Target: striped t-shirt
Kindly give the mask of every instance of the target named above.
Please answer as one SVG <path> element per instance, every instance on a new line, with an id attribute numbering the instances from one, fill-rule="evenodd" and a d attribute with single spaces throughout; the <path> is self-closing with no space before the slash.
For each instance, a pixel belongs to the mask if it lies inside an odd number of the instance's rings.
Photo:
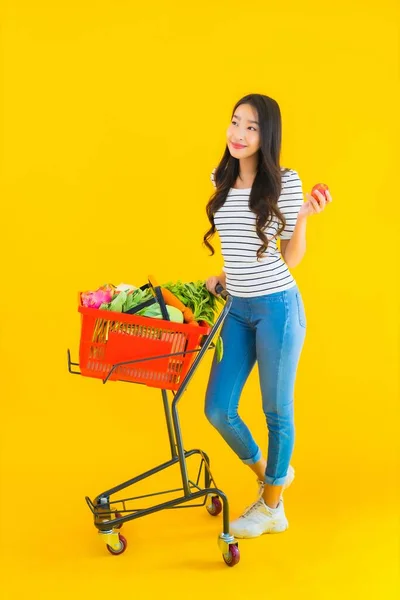
<path id="1" fill-rule="evenodd" d="M 230 188 L 224 204 L 214 215 L 214 222 L 221 241 L 221 249 L 224 261 L 223 271 L 226 275 L 226 289 L 232 296 L 253 297 L 274 293 L 294 287 L 296 283 L 278 249 L 276 238 L 269 242 L 268 247 L 258 262 L 256 253 L 262 243 L 256 232 L 256 216 L 249 208 L 249 199 L 251 188 L 241 189 Z M 278 202 L 279 208 L 286 218 L 286 226 L 279 238 L 286 240 L 290 239 L 293 233 L 299 210 L 303 203 L 302 183 L 296 171 L 282 169 L 282 190 Z M 278 228 L 278 220 L 273 216 L 273 223 L 264 231 L 269 239 L 276 233 Z M 214 169 L 211 174 L 211 180 L 215 188 Z"/>

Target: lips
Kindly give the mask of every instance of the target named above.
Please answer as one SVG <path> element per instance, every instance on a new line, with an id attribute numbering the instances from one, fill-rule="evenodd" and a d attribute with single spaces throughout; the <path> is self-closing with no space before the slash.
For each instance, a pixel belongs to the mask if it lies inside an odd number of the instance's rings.
<path id="1" fill-rule="evenodd" d="M 232 143 L 232 146 L 236 149 L 241 149 L 247 147 L 239 144 Z"/>

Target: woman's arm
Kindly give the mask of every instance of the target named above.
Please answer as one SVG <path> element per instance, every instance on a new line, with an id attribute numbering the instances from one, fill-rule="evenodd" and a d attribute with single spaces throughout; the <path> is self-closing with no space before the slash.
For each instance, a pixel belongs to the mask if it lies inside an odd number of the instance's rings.
<path id="1" fill-rule="evenodd" d="M 292 235 L 290 239 L 281 239 L 280 243 L 281 253 L 288 267 L 293 268 L 299 264 L 305 255 L 306 247 L 306 232 L 307 218 L 312 215 L 321 213 L 325 209 L 326 205 L 332 202 L 332 197 L 328 189 L 325 196 L 318 191 L 313 192 L 319 197 L 318 202 L 311 194 L 306 194 L 307 200 L 301 207 L 297 217 L 296 224 Z"/>
<path id="2" fill-rule="evenodd" d="M 224 288 L 225 286 L 226 288 L 226 275 L 224 271 L 223 270 L 219 276 L 218 276 Z"/>
<path id="3" fill-rule="evenodd" d="M 226 276 L 224 270 L 220 275 L 214 276 L 209 277 L 206 281 L 206 286 L 209 292 L 217 296 L 219 294 L 216 294 L 215 289 L 218 283 L 220 283 L 225 290 L 226 288 Z"/>
<path id="4" fill-rule="evenodd" d="M 305 255 L 306 247 L 306 233 L 307 217 L 298 215 L 295 227 L 292 236 L 289 240 L 281 240 L 280 243 L 281 254 L 286 263 L 289 268 L 294 268 L 299 264 Z"/>

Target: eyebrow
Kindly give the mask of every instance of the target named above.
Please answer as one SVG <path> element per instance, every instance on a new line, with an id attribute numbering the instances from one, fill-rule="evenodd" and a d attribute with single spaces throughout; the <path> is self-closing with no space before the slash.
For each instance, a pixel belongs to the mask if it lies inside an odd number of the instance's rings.
<path id="1" fill-rule="evenodd" d="M 250 120 L 248 120 L 248 122 L 257 124 L 258 125 L 259 125 L 258 121 Z M 237 115 L 233 115 L 233 117 L 239 120 L 241 120 L 241 117 Z"/>

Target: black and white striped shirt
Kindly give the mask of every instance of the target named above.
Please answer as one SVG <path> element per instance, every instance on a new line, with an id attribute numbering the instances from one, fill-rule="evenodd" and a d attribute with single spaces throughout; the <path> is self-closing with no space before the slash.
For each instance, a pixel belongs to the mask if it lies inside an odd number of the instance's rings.
<path id="1" fill-rule="evenodd" d="M 288 289 L 297 285 L 278 249 L 276 237 L 270 241 L 262 258 L 258 262 L 256 254 L 262 243 L 256 232 L 256 216 L 249 208 L 249 199 L 251 188 L 242 189 L 230 188 L 225 203 L 214 215 L 214 222 L 221 241 L 221 249 L 224 260 L 223 270 L 226 275 L 226 289 L 233 296 L 252 297 L 270 294 Z M 282 173 L 282 191 L 277 203 L 286 220 L 286 228 L 279 237 L 285 240 L 290 239 L 293 233 L 299 210 L 303 203 L 302 183 L 297 172 L 289 169 L 286 173 Z M 277 232 L 278 222 L 275 216 L 272 224 L 264 231 L 269 239 Z M 211 174 L 211 180 L 215 188 L 214 169 Z"/>

